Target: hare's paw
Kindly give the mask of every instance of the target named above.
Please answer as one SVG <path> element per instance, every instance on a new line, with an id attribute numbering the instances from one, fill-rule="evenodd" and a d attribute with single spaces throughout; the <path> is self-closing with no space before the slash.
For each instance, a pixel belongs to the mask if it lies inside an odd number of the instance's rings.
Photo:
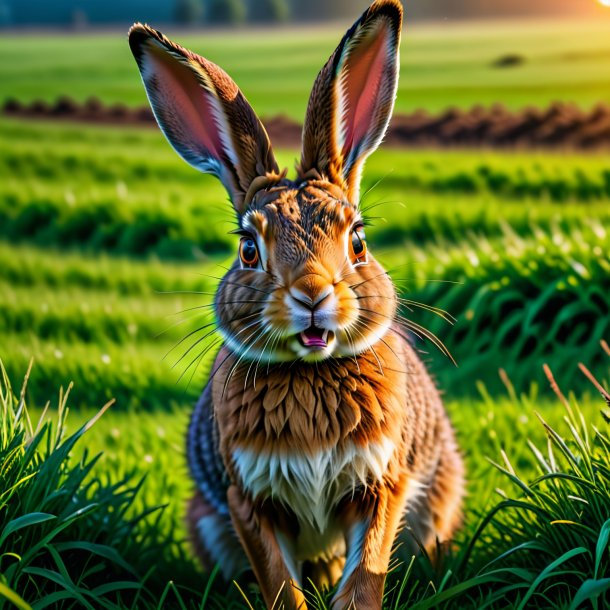
<path id="1" fill-rule="evenodd" d="M 339 590 L 333 600 L 331 606 L 331 610 L 381 610 L 382 606 L 383 592 L 386 574 L 378 574 L 372 573 L 364 569 L 359 568 L 352 575 L 344 587 Z"/>

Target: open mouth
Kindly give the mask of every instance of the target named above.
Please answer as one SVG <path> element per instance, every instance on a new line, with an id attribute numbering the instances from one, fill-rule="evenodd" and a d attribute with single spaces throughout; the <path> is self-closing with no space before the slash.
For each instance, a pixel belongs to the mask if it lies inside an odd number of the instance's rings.
<path id="1" fill-rule="evenodd" d="M 327 348 L 329 343 L 334 339 L 334 334 L 332 330 L 322 329 L 312 325 L 308 328 L 297 335 L 299 342 L 306 348 L 317 350 L 322 350 Z"/>

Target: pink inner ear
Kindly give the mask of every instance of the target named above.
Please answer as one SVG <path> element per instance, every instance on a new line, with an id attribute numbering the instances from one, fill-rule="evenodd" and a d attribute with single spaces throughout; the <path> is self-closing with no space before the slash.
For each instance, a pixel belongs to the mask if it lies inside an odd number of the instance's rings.
<path id="1" fill-rule="evenodd" d="M 361 41 L 351 51 L 343 68 L 347 75 L 344 84 L 344 93 L 346 100 L 346 112 L 344 117 L 345 133 L 345 141 L 342 154 L 347 155 L 354 147 L 361 143 L 375 125 L 375 116 L 379 102 L 379 91 L 384 75 L 384 69 L 387 65 L 388 57 L 387 32 L 385 28 L 381 28 L 368 34 L 368 40 Z"/>
<path id="2" fill-rule="evenodd" d="M 151 102 L 162 127 L 173 132 L 172 145 L 194 154 L 201 153 L 203 148 L 211 156 L 217 159 L 221 158 L 223 149 L 220 135 L 215 120 L 216 109 L 211 94 L 204 89 L 192 69 L 188 67 L 153 43 L 146 44 L 145 60 L 150 63 L 142 73 L 154 91 L 155 100 Z"/>

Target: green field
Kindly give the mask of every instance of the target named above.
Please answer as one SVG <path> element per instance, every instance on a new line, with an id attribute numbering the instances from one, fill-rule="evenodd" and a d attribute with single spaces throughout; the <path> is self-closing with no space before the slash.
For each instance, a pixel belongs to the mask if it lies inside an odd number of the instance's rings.
<path id="1" fill-rule="evenodd" d="M 436 112 L 452 105 L 466 108 L 478 104 L 488 105 L 500 102 L 515 110 L 527 105 L 545 106 L 555 100 L 573 102 L 585 108 L 602 101 L 610 102 L 610 56 L 609 21 L 603 18 L 593 22 L 553 22 L 455 23 L 434 26 L 408 25 L 402 44 L 400 88 L 396 111 L 403 112 L 421 108 Z M 127 44 L 125 32 L 65 37 L 3 35 L 0 41 L 0 79 L 3 98 L 13 97 L 25 101 L 40 99 L 51 101 L 64 94 L 81 101 L 93 95 L 105 101 L 137 105 L 146 104 L 145 94 Z M 234 37 L 223 32 L 164 32 L 189 48 L 222 65 L 233 77 L 262 117 L 284 113 L 302 122 L 310 88 L 317 73 L 337 44 L 338 33 L 346 29 L 338 24 L 332 28 L 301 28 L 282 31 L 243 31 Z M 515 54 L 524 58 L 520 66 L 501 69 L 493 66 L 498 59 Z"/>
<path id="2" fill-rule="evenodd" d="M 104 377 L 104 383 L 76 385 L 75 401 L 94 405 L 99 395 L 125 397 L 119 402 L 151 409 L 174 399 L 178 375 L 168 368 L 182 355 L 179 348 L 162 361 L 162 356 L 210 312 L 211 295 L 236 246 L 231 209 L 221 188 L 213 178 L 199 175 L 182 162 L 155 131 L 71 127 L 0 121 L 0 135 L 9 145 L 0 150 L 0 234 L 14 245 L 0 247 L 1 311 L 8 342 L 15 332 L 24 337 L 8 369 L 18 375 L 33 352 L 48 372 L 49 381 Z M 603 156 L 380 151 L 367 166 L 362 205 L 371 223 L 369 230 L 373 251 L 392 273 L 403 297 L 447 310 L 457 321 L 453 327 L 419 309 L 404 314 L 435 331 L 460 365 L 456 367 L 435 348 L 424 345 L 440 383 L 454 394 L 477 396 L 475 383 L 481 380 L 496 391 L 502 388 L 496 371 L 504 366 L 519 391 L 528 391 L 532 382 L 542 383 L 541 364 L 549 361 L 574 389 L 586 387 L 573 365 L 576 354 L 595 365 L 603 362 L 598 342 L 610 333 L 606 292 L 610 290 L 607 229 L 610 219 L 610 175 Z M 40 401 L 55 387 L 34 378 L 29 391 Z M 281 161 L 291 167 L 297 152 L 282 152 Z M 117 366 L 105 366 L 100 355 L 107 354 Z M 73 359 L 53 356 L 57 352 L 81 355 Z M 161 294 L 179 290 L 208 294 Z M 181 316 L 177 311 L 203 305 Z M 152 379 L 140 373 L 154 370 Z"/>
<path id="3" fill-rule="evenodd" d="M 478 607 L 501 586 L 472 580 L 489 572 L 488 561 L 508 569 L 495 582 L 514 586 L 506 595 L 521 603 L 541 571 L 571 547 L 588 549 L 587 562 L 565 564 L 565 590 L 552 581 L 532 594 L 539 604 L 560 589 L 551 607 L 566 608 L 582 581 L 609 575 L 601 526 L 610 512 L 609 503 L 585 495 L 605 492 L 603 473 L 609 473 L 607 442 L 593 430 L 607 431 L 604 403 L 576 366 L 583 361 L 600 380 L 610 381 L 610 361 L 599 344 L 610 337 L 610 160 L 602 154 L 469 151 L 381 150 L 368 161 L 362 190 L 371 250 L 389 270 L 402 297 L 415 303 L 401 314 L 433 331 L 456 359 L 457 367 L 430 341 L 415 340 L 445 396 L 467 462 L 469 486 L 465 524 L 449 563 L 435 573 L 423 558 L 416 562 L 401 593 L 388 597 L 387 608 Z M 72 432 L 112 397 L 117 401 L 72 450 L 72 465 L 84 465 L 81 456 L 104 452 L 89 476 L 95 481 L 82 495 L 99 506 L 58 543 L 69 572 L 80 564 L 66 549 L 73 537 L 114 546 L 147 582 L 140 606 L 127 595 L 117 607 L 199 608 L 208 577 L 200 573 L 186 540 L 182 517 L 192 487 L 186 472 L 183 439 L 189 411 L 204 382 L 217 341 L 210 304 L 216 285 L 235 253 L 234 218 L 221 186 L 182 163 L 157 131 L 0 119 L 0 358 L 17 393 L 32 357 L 35 363 L 27 385 L 33 417 L 49 400 L 54 414 L 59 387 L 73 382 L 67 426 Z M 405 37 L 399 110 L 501 102 L 514 108 L 559 99 L 587 106 L 610 98 L 610 41 L 605 23 L 417 26 Z M 0 42 L 2 96 L 20 99 L 99 96 L 106 101 L 144 104 L 143 90 L 124 39 L 107 34 L 84 37 L 3 36 Z M 300 29 L 279 35 L 245 31 L 231 38 L 224 34 L 184 35 L 184 42 L 222 64 L 235 76 L 262 115 L 285 112 L 301 120 L 313 76 L 337 40 L 337 32 Z M 26 509 L 29 490 L 7 503 L 0 490 L 0 609 L 8 572 L 22 540 L 13 534 L 2 541 L 5 516 Z M 512 505 L 481 534 L 476 531 L 486 511 L 504 495 L 533 503 L 559 499 L 535 522 Z M 541 368 L 548 362 L 565 392 L 572 391 L 585 419 L 571 430 Z M 93 566 L 69 586 L 53 553 L 49 568 L 65 580 L 39 576 L 45 591 L 110 586 Z M 145 475 L 141 488 L 123 512 L 114 510 L 116 530 L 104 530 L 106 505 Z M 236 587 L 217 584 L 203 608 L 247 607 Z M 536 413 L 570 440 L 541 462 L 548 436 Z M 0 464 L 0 476 L 10 478 L 14 462 L 5 409 L 0 444 L 12 458 Z M 527 59 L 521 67 L 500 69 L 490 66 L 496 58 L 516 51 Z M 530 489 L 523 482 L 557 469 L 571 476 Z M 39 585 L 25 574 L 19 590 L 32 603 Z M 427 306 L 443 308 L 457 320 L 451 325 L 426 311 Z M 539 541 L 532 554 L 507 553 L 514 545 L 527 544 Z M 487 461 L 503 462 L 503 451 L 516 470 L 502 473 Z M 292 168 L 298 151 L 279 151 L 280 163 Z M 441 596 L 463 580 L 473 585 L 467 595 L 457 592 Z M 161 505 L 166 508 L 137 522 L 137 512 Z M 566 524 L 580 520 L 587 525 L 573 535 Z M 90 546 L 113 565 L 115 554 Z M 245 589 L 256 608 L 262 607 L 255 590 Z M 585 496 L 594 515 L 578 510 Z M 471 562 L 461 563 L 473 543 Z M 596 543 L 604 558 L 595 564 Z M 25 489 L 36 477 L 18 482 Z M 90 534 L 100 526 L 106 537 Z"/>

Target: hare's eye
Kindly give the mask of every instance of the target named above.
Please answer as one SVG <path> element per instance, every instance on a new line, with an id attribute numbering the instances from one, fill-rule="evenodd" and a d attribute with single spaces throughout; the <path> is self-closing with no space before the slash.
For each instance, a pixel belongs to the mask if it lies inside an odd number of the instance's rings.
<path id="1" fill-rule="evenodd" d="M 366 243 L 366 237 L 364 232 L 364 228 L 360 225 L 353 229 L 351 235 L 351 247 L 352 261 L 354 265 L 365 263 L 366 261 L 367 248 Z"/>
<path id="2" fill-rule="evenodd" d="M 240 243 L 239 253 L 241 262 L 245 268 L 253 268 L 257 266 L 259 259 L 259 253 L 255 242 L 252 238 L 244 237 Z"/>

